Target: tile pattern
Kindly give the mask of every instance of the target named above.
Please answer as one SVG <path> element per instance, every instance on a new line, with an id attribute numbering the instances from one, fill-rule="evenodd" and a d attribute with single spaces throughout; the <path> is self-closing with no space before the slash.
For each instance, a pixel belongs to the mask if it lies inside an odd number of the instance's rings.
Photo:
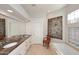
<path id="1" fill-rule="evenodd" d="M 76 50 L 72 47 L 64 43 L 52 43 L 53 47 L 54 47 L 60 52 L 64 55 L 79 55 L 79 51 Z"/>
<path id="2" fill-rule="evenodd" d="M 48 32 L 51 37 L 55 38 L 62 39 L 62 16 L 57 17 L 53 18 L 52 18 L 48 20 Z"/>
<path id="3" fill-rule="evenodd" d="M 51 47 L 47 49 L 47 48 L 43 46 L 38 44 L 34 44 L 33 46 L 32 44 L 28 52 L 27 51 L 27 55 L 57 55 L 56 51 L 54 51 L 56 50 L 51 48 Z"/>

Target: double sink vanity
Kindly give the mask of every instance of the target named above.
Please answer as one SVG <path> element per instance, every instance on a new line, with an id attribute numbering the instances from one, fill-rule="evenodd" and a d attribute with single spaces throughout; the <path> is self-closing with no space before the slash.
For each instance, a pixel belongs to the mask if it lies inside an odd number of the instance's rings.
<path id="1" fill-rule="evenodd" d="M 0 40 L 0 55 L 26 55 L 29 48 L 31 44 L 31 35 L 23 34 L 25 35 L 19 35 L 13 36 L 9 38 L 5 38 L 2 40 Z"/>

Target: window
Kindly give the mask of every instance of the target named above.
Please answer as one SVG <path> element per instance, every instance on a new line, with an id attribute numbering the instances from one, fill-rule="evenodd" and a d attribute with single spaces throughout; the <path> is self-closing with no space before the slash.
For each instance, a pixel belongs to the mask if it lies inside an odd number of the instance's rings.
<path id="1" fill-rule="evenodd" d="M 67 20 L 69 21 L 67 23 L 68 23 L 68 42 L 73 45 L 72 46 L 74 46 L 75 48 L 79 48 L 79 26 L 75 26 L 79 24 L 79 9 L 78 9 L 68 14 L 67 18 L 68 18 Z M 73 23 L 77 23 L 77 24 L 73 24 Z M 70 27 L 69 25 L 71 25 Z M 73 25 L 72 24 L 73 24 Z"/>
<path id="2" fill-rule="evenodd" d="M 79 9 L 77 10 L 76 10 L 68 14 L 67 19 L 68 17 L 68 24 L 72 23 L 76 23 L 79 22 Z"/>
<path id="3" fill-rule="evenodd" d="M 70 28 L 68 28 L 68 39 L 69 43 L 71 43 L 75 45 L 77 47 L 79 47 L 79 27 L 74 27 L 76 28 L 72 27 Z"/>

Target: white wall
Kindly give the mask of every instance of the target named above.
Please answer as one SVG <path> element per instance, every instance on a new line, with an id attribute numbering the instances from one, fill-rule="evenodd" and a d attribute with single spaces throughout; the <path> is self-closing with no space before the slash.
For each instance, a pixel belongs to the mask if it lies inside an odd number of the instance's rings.
<path id="1" fill-rule="evenodd" d="M 43 18 L 43 37 L 45 37 L 48 33 L 48 20 L 47 15 L 44 15 Z"/>
<path id="2" fill-rule="evenodd" d="M 43 21 L 42 23 L 43 18 L 39 17 L 41 18 L 30 18 L 32 19 L 30 23 L 31 28 L 29 29 L 31 29 L 32 39 L 32 44 L 42 44 L 43 34 Z"/>
<path id="3" fill-rule="evenodd" d="M 64 42 L 67 38 L 66 35 L 66 13 L 64 12 L 66 12 L 64 8 L 61 9 L 53 12 L 50 12 L 47 17 L 48 19 L 60 16 L 63 16 L 62 23 L 63 23 L 62 28 L 63 32 L 62 33 L 63 36 L 62 37 Z"/>

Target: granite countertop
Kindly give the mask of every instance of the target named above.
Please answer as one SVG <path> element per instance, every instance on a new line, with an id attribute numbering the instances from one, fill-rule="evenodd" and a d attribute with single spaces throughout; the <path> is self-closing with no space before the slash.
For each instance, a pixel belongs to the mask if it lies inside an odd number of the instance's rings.
<path id="1" fill-rule="evenodd" d="M 0 41 L 1 42 L 5 42 L 5 44 L 7 44 L 11 42 L 17 42 L 17 44 L 16 45 L 9 48 L 4 48 L 0 47 L 0 55 L 7 55 L 17 47 L 27 39 L 32 35 L 17 35 L 19 36 L 15 36 L 8 38 L 5 39 Z M 6 41 L 7 41 L 7 42 L 6 43 Z"/>

